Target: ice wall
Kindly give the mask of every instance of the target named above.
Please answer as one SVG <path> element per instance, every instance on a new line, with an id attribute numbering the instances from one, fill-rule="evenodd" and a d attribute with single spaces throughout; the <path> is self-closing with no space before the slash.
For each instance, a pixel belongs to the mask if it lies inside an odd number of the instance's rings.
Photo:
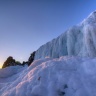
<path id="1" fill-rule="evenodd" d="M 55 39 L 54 39 L 51 41 L 41 46 L 37 51 L 35 57 L 35 59 L 43 58 L 48 57 L 57 58 L 61 56 L 67 56 L 65 55 L 72 56 L 80 56 L 95 57 L 96 55 L 96 11 L 93 12 L 85 19 L 79 24 L 70 28 L 65 32 Z"/>

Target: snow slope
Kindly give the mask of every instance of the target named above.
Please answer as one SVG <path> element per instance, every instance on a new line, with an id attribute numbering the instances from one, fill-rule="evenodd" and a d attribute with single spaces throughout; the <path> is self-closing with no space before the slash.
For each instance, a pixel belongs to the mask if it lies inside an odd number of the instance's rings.
<path id="1" fill-rule="evenodd" d="M 65 32 L 58 37 L 40 47 L 36 52 L 35 59 L 36 60 L 40 58 L 50 57 L 55 58 L 62 56 L 67 56 L 65 55 L 72 56 L 82 56 L 82 57 L 86 56 L 91 57 L 95 57 L 96 55 L 96 11 L 92 12 L 84 21 L 79 24 L 70 28 Z"/>
<path id="2" fill-rule="evenodd" d="M 61 57 L 57 59 L 46 58 L 44 59 L 40 59 L 33 62 L 30 67 L 25 68 L 18 73 L 18 72 L 15 74 L 9 77 L 7 75 L 4 77 L 0 76 L 0 96 L 96 96 L 96 58 L 90 58 L 72 57 Z M 10 72 L 3 69 L 0 69 L 0 71 L 8 72 Z M 1 82 L 4 80 L 5 80 L 5 82 Z M 12 66 L 11 69 L 13 68 L 14 69 Z M 10 69 L 9 66 L 8 68 Z M 16 79 L 13 79 L 14 78 Z"/>

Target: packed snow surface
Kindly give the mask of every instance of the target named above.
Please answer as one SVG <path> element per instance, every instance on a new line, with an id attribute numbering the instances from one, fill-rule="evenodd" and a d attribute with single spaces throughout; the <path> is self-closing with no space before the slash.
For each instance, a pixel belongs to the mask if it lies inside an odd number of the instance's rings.
<path id="1" fill-rule="evenodd" d="M 92 57 L 96 57 L 96 11 L 94 12 L 92 12 L 84 21 L 79 24 L 68 29 L 68 30 L 58 37 L 47 43 L 43 45 L 36 51 L 35 60 L 41 58 L 49 57 L 56 58 L 57 58 L 61 56 L 80 56 L 84 57 L 85 56 Z"/>
<path id="2" fill-rule="evenodd" d="M 36 60 L 32 63 L 30 67 L 9 67 L 4 69 L 0 69 L 0 96 L 96 96 L 96 58 L 88 58 L 74 57 L 70 57 L 66 56 L 68 57 L 62 57 L 54 59 L 50 58 L 48 58 Z M 12 71 L 13 73 L 9 72 Z M 16 70 L 17 68 L 17 72 Z"/>

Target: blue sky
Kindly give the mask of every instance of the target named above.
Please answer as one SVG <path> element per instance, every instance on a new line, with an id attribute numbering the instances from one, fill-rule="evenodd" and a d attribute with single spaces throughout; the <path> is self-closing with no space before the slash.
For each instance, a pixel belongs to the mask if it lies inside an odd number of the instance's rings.
<path id="1" fill-rule="evenodd" d="M 70 27 L 79 23 L 80 22 L 89 15 L 92 11 L 96 10 L 96 0 L 0 0 L 0 64 L 1 64 L 5 61 L 8 56 L 13 56 L 16 60 L 21 61 L 25 60 L 26 61 L 32 52 L 36 50 L 42 45 L 63 33 L 64 31 Z"/>

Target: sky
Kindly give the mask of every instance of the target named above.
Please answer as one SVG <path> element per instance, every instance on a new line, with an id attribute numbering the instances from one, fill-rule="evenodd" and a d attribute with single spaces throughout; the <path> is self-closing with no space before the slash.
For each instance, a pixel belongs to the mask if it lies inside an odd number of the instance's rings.
<path id="1" fill-rule="evenodd" d="M 18 61 L 27 61 L 27 60 L 32 52 L 37 50 L 40 46 L 57 37 L 65 31 L 70 27 L 79 23 L 84 19 L 92 12 L 96 10 L 96 0 L 0 0 L 0 67 L 9 55 L 10 56 L 11 56 Z"/>

